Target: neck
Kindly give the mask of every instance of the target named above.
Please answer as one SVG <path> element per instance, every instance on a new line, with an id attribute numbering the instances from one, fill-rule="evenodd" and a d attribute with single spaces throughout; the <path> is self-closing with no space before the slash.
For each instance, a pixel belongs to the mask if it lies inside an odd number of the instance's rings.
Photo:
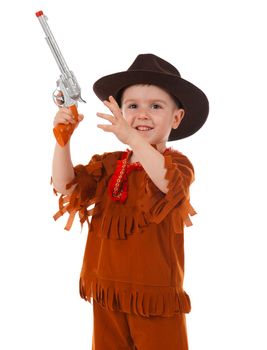
<path id="1" fill-rule="evenodd" d="M 164 152 L 166 148 L 166 144 L 164 143 L 160 143 L 162 144 L 151 144 L 152 148 L 153 147 L 161 153 L 162 153 Z"/>

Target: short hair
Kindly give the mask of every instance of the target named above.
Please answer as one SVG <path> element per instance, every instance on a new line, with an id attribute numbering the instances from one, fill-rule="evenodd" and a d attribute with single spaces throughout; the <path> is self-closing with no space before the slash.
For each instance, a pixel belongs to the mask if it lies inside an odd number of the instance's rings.
<path id="1" fill-rule="evenodd" d="M 133 84 L 125 87 L 124 87 L 117 93 L 116 100 L 120 108 L 121 108 L 122 100 L 122 96 L 126 88 L 127 88 L 134 85 Z M 160 88 L 170 95 L 173 100 L 178 108 L 183 108 L 183 106 L 181 102 L 180 102 L 178 98 L 173 95 L 165 89 L 160 86 L 157 86 Z M 142 84 L 137 84 L 135 85 L 139 85 L 148 86 L 153 85 L 155 84 L 144 83 Z"/>

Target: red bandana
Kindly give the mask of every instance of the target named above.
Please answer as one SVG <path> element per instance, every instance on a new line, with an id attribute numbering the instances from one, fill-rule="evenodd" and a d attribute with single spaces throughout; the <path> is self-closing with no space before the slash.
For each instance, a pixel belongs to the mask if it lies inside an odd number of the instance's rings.
<path id="1" fill-rule="evenodd" d="M 117 165 L 116 169 L 109 182 L 108 187 L 108 191 L 109 195 L 113 201 L 119 201 L 123 204 L 126 200 L 128 195 L 128 181 L 127 176 L 131 171 L 136 170 L 142 170 L 143 168 L 140 162 L 128 163 L 128 158 L 129 160 L 131 153 L 132 155 L 132 150 L 127 149 L 127 150 L 123 152 L 120 160 L 117 160 Z M 169 149 L 171 148 L 166 148 L 163 154 Z"/>

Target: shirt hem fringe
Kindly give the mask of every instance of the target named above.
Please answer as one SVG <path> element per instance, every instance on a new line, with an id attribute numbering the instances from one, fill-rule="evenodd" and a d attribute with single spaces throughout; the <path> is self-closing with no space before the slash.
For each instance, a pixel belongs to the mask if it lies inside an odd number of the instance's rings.
<path id="1" fill-rule="evenodd" d="M 171 317 L 179 313 L 189 313 L 191 310 L 191 304 L 189 296 L 182 288 L 175 286 L 144 286 L 121 282 L 102 279 L 94 276 L 85 282 L 81 275 L 79 282 L 80 297 L 92 304 L 92 299 L 106 309 L 110 311 L 119 311 L 146 317 L 154 316 Z"/>

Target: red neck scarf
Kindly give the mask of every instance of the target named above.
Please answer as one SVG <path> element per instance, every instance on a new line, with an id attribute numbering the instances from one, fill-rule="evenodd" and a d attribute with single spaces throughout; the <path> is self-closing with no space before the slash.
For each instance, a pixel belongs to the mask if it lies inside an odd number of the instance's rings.
<path id="1" fill-rule="evenodd" d="M 128 195 L 128 175 L 131 171 L 136 170 L 142 170 L 143 168 L 140 162 L 129 163 L 129 159 L 132 153 L 132 150 L 127 149 L 123 152 L 120 160 L 117 160 L 117 166 L 114 173 L 109 181 L 108 186 L 108 191 L 109 195 L 113 201 L 119 201 L 123 204 L 126 200 Z M 168 150 L 171 148 L 166 148 L 163 154 Z"/>

